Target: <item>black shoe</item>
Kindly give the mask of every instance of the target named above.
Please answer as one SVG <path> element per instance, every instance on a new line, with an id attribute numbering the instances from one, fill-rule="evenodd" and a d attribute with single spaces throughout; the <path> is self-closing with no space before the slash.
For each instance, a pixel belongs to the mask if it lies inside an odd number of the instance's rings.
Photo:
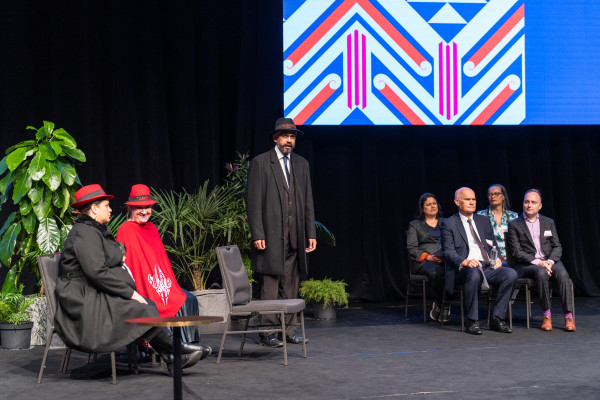
<path id="1" fill-rule="evenodd" d="M 300 344 L 303 342 L 303 338 L 297 335 L 297 334 L 294 334 L 290 335 L 286 335 L 286 342 L 289 343 L 296 344 Z M 305 343 L 308 343 L 310 339 L 306 338 L 304 340 Z"/>
<path id="2" fill-rule="evenodd" d="M 203 358 L 203 351 L 198 351 L 188 354 L 181 354 L 181 360 L 182 370 L 193 366 L 199 361 Z M 161 353 L 160 355 L 167 367 L 170 376 L 173 376 L 174 364 L 174 355 L 171 353 Z"/>
<path id="3" fill-rule="evenodd" d="M 439 305 L 434 301 L 429 316 L 430 314 L 430 318 L 434 321 L 438 321 L 440 316 L 441 310 Z"/>
<path id="4" fill-rule="evenodd" d="M 198 351 L 202 352 L 202 355 L 201 360 L 202 360 L 209 356 L 212 352 L 212 348 L 208 346 L 204 346 L 196 344 L 186 343 L 182 342 L 181 345 L 181 350 L 182 354 L 190 354 Z"/>
<path id="5" fill-rule="evenodd" d="M 443 307 L 441 315 L 438 320 L 440 320 L 445 323 L 450 321 L 450 306 L 451 305 L 447 304 Z"/>
<path id="6" fill-rule="evenodd" d="M 479 326 L 478 321 L 474 320 L 468 320 L 469 322 L 466 331 L 467 333 L 475 335 L 480 335 L 483 333 L 482 332 Z"/>
<path id="7" fill-rule="evenodd" d="M 260 344 L 261 346 L 270 347 L 281 347 L 284 345 L 277 338 L 275 334 L 273 334 L 266 336 L 262 336 L 260 339 Z"/>
<path id="8" fill-rule="evenodd" d="M 512 333 L 512 329 L 506 323 L 506 322 L 496 316 L 492 316 L 492 318 L 490 322 L 490 328 L 495 331 L 503 333 Z"/>

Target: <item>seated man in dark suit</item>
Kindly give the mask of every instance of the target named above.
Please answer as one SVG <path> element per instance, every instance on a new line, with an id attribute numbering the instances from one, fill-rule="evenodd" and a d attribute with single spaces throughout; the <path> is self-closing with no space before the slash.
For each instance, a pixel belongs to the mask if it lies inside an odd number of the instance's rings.
<path id="1" fill-rule="evenodd" d="M 504 321 L 507 311 L 511 295 L 515 287 L 517 279 L 517 273 L 503 264 L 497 255 L 495 259 L 489 260 L 488 252 L 497 246 L 489 218 L 476 214 L 476 202 L 475 193 L 470 188 L 464 187 L 456 191 L 454 200 L 460 212 L 442 221 L 441 227 L 443 252 L 448 265 L 454 270 L 456 282 L 464 285 L 466 314 L 468 319 L 467 333 L 478 335 L 482 333 L 478 323 L 479 314 L 478 309 L 478 299 L 482 285 L 487 286 L 491 284 L 499 289 L 490 324 L 491 329 L 504 333 L 513 332 Z M 451 277 L 447 276 L 447 284 Z"/>
<path id="2" fill-rule="evenodd" d="M 542 206 L 540 191 L 531 188 L 525 193 L 523 205 L 523 214 L 508 224 L 508 239 L 511 253 L 515 261 L 519 276 L 533 279 L 537 288 L 540 300 L 540 304 L 544 313 L 541 329 L 547 331 L 552 330 L 551 314 L 550 309 L 551 303 L 549 283 L 551 278 L 556 283 L 562 302 L 562 306 L 565 318 L 565 331 L 576 331 L 573 318 L 572 289 L 569 279 L 569 275 L 561 261 L 562 249 L 553 220 L 538 213 Z"/>

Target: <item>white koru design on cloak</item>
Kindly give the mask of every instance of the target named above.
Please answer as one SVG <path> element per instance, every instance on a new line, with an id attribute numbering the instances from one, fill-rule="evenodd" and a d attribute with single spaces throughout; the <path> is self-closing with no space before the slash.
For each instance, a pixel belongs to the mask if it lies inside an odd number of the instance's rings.
<path id="1" fill-rule="evenodd" d="M 167 305 L 168 301 L 168 298 L 172 284 L 171 279 L 167 278 L 164 274 L 157 263 L 155 267 L 154 275 L 148 273 L 148 280 L 149 282 L 159 295 L 164 305 Z"/>

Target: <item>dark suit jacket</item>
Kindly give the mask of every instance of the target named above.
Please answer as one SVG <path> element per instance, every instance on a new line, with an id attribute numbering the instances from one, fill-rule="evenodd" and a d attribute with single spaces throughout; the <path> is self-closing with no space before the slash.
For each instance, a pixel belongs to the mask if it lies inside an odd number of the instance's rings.
<path id="1" fill-rule="evenodd" d="M 411 262 L 410 268 L 412 273 L 416 272 L 420 266 L 419 259 L 424 252 L 431 254 L 433 253 L 441 247 L 441 240 L 434 240 L 428 233 L 428 224 L 423 220 L 415 219 L 410 222 L 407 231 L 407 248 Z M 437 223 L 441 224 L 441 220 Z"/>
<path id="2" fill-rule="evenodd" d="M 535 258 L 536 252 L 532 237 L 527 226 L 522 214 L 518 218 L 510 222 L 508 226 L 508 240 L 509 249 L 517 266 L 530 264 Z M 553 220 L 539 214 L 541 250 L 545 253 L 547 258 L 555 262 L 560 261 L 562 254 L 562 249 Z M 550 233 L 547 237 L 545 233 Z"/>
<path id="3" fill-rule="evenodd" d="M 442 247 L 446 262 L 451 268 L 447 269 L 446 278 L 446 288 L 448 292 L 453 293 L 454 287 L 454 272 L 457 271 L 463 261 L 468 258 L 469 250 L 469 246 L 466 232 L 458 213 L 451 217 L 443 220 L 441 225 L 442 239 Z M 489 217 L 473 213 L 472 218 L 475 226 L 485 250 L 488 254 L 492 247 L 497 245 Z"/>
<path id="4" fill-rule="evenodd" d="M 251 161 L 248 174 L 247 193 L 247 212 L 252 241 L 262 239 L 266 240 L 266 250 L 257 252 L 253 245 L 252 264 L 256 272 L 274 275 L 281 275 L 284 270 L 284 216 L 286 216 L 286 192 L 287 188 L 284 175 L 274 148 L 257 156 Z M 298 244 L 298 258 L 300 270 L 307 273 L 306 248 L 308 238 L 316 238 L 316 232 L 312 190 L 310 178 L 309 164 L 305 159 L 298 155 L 291 153 L 290 157 L 292 178 L 294 186 L 296 209 L 296 220 Z"/>

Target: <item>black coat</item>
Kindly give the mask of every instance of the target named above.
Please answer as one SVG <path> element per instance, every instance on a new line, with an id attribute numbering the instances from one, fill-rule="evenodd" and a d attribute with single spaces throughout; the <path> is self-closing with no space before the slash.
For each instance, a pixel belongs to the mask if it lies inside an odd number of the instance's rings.
<path id="1" fill-rule="evenodd" d="M 417 261 L 425 253 L 432 254 L 441 248 L 441 239 L 437 240 L 431 237 L 428 233 L 428 224 L 423 220 L 415 219 L 410 222 L 407 231 L 407 248 L 411 262 L 410 264 L 411 272 L 414 273 L 421 267 L 422 262 Z M 441 226 L 441 221 L 438 221 L 438 225 Z"/>
<path id="2" fill-rule="evenodd" d="M 510 222 L 508 226 L 508 244 L 514 260 L 518 265 L 529 265 L 535 258 L 536 250 L 532 237 L 522 214 L 518 218 Z M 555 226 L 554 221 L 550 218 L 539 215 L 540 230 L 540 243 L 542 251 L 545 253 L 548 259 L 557 262 L 561 260 L 562 253 L 562 249 Z"/>
<path id="3" fill-rule="evenodd" d="M 250 226 L 252 242 L 264 239 L 266 244 L 265 251 L 256 251 L 253 245 L 252 263 L 253 269 L 260 273 L 275 275 L 283 274 L 284 268 L 284 217 L 286 213 L 286 195 L 284 187 L 285 179 L 275 148 L 255 157 L 251 162 L 248 175 L 247 207 L 248 221 Z M 307 272 L 307 258 L 304 250 L 307 246 L 308 238 L 316 239 L 316 232 L 312 190 L 310 178 L 309 164 L 305 159 L 291 152 L 290 158 L 293 177 L 296 209 L 296 220 L 298 244 L 298 258 L 300 271 Z"/>
<path id="4" fill-rule="evenodd" d="M 146 305 L 131 299 L 136 285 L 128 272 L 121 267 L 123 256 L 117 243 L 106 226 L 99 224 L 88 216 L 82 215 L 76 221 L 63 247 L 56 286 L 57 309 L 55 317 L 56 330 L 66 344 L 75 349 L 87 352 L 109 352 L 132 342 L 144 334 L 150 328 L 141 326 L 132 326 L 125 323 L 126 318 L 159 317 L 155 304 L 150 299 Z"/>

